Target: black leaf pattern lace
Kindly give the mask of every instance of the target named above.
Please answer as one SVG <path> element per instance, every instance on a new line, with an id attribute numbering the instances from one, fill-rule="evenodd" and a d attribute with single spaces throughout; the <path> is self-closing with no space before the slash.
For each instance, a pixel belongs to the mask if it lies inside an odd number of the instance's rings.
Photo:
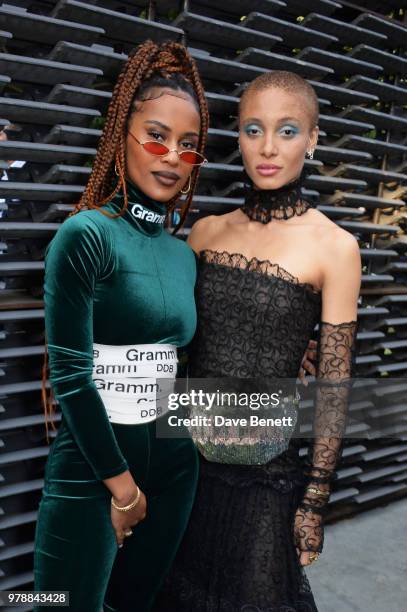
<path id="1" fill-rule="evenodd" d="M 200 472 L 194 504 L 185 535 L 179 548 L 175 560 L 154 608 L 154 612 L 208 612 L 212 610 L 218 612 L 313 612 L 317 610 L 306 574 L 295 549 L 294 526 L 295 513 L 302 500 L 307 480 L 300 451 L 304 440 L 293 436 L 287 450 L 262 465 L 238 465 L 211 462 L 200 456 Z M 321 316 L 321 293 L 310 284 L 299 279 L 276 263 L 247 257 L 239 253 L 219 252 L 207 249 L 200 252 L 196 290 L 198 325 L 194 339 L 189 348 L 189 377 L 194 378 L 208 378 L 265 379 L 296 379 L 308 343 Z"/>
<path id="2" fill-rule="evenodd" d="M 249 258 L 239 253 L 230 253 L 226 251 L 214 251 L 209 249 L 205 249 L 200 252 L 201 257 L 205 259 L 206 262 L 228 267 L 233 268 L 239 268 L 248 271 L 256 272 L 261 274 L 274 276 L 307 289 L 315 294 L 320 295 L 320 291 L 316 290 L 311 283 L 304 282 L 300 282 L 299 279 L 278 264 L 267 260 L 261 260 L 255 257 Z"/>
<path id="3" fill-rule="evenodd" d="M 210 612 L 272 612 L 317 612 L 307 576 L 295 549 L 321 551 L 323 539 L 322 508 L 329 500 L 306 492 L 307 485 L 328 490 L 338 459 L 347 410 L 348 383 L 352 370 L 356 321 L 333 325 L 323 320 L 319 325 L 317 352 L 319 389 L 316 396 L 314 426 L 316 437 L 306 465 L 300 453 L 303 443 L 301 436 L 291 438 L 289 449 L 263 465 L 235 465 L 211 462 L 201 456 L 197 492 L 186 532 L 153 612 Z M 265 378 L 296 379 L 305 350 L 321 317 L 322 295 L 309 283 L 304 283 L 276 263 L 247 257 L 238 253 L 219 252 L 208 249 L 200 252 L 196 290 L 198 324 L 196 334 L 189 350 L 189 377 L 194 378 Z"/>
<path id="4" fill-rule="evenodd" d="M 286 220 L 296 215 L 298 216 L 303 214 L 310 208 L 316 207 L 314 203 L 303 196 L 302 189 L 305 181 L 309 172 L 304 166 L 300 175 L 294 180 L 276 189 L 259 190 L 255 188 L 253 183 L 246 173 L 245 189 L 244 196 L 245 200 L 241 210 L 252 220 L 260 222 L 264 224 L 269 223 L 273 218 Z"/>
<path id="5" fill-rule="evenodd" d="M 319 325 L 317 352 L 317 372 L 312 442 L 307 459 L 307 466 L 305 472 L 308 478 L 308 486 L 295 515 L 295 538 L 297 547 L 303 551 L 322 551 L 324 538 L 323 527 L 323 519 L 331 492 L 331 485 L 336 476 L 336 469 L 342 453 L 348 413 L 349 394 L 355 369 L 357 320 L 335 324 L 321 321 Z"/>

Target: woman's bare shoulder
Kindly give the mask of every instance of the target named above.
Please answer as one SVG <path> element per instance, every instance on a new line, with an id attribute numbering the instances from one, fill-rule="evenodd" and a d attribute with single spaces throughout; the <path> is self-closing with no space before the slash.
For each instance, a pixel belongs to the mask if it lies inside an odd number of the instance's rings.
<path id="1" fill-rule="evenodd" d="M 317 256 L 320 263 L 323 276 L 326 280 L 332 278 L 333 283 L 335 283 L 339 275 L 359 286 L 362 266 L 359 246 L 357 238 L 350 232 L 332 221 L 324 215 L 320 213 L 326 219 L 321 219 L 321 223 L 316 223 L 313 233 L 313 244 L 317 245 Z"/>
<path id="2" fill-rule="evenodd" d="M 312 226 L 316 237 L 325 243 L 329 243 L 333 242 L 334 246 L 348 245 L 351 246 L 357 244 L 357 240 L 353 234 L 333 221 L 326 215 L 317 209 L 313 209 L 308 212 L 312 214 Z"/>
<path id="3" fill-rule="evenodd" d="M 210 215 L 203 217 L 196 221 L 192 227 L 188 238 L 188 242 L 193 249 L 197 252 L 205 248 L 210 241 L 217 235 L 222 232 L 228 223 L 228 219 L 232 213 L 228 213 L 221 215 Z"/>

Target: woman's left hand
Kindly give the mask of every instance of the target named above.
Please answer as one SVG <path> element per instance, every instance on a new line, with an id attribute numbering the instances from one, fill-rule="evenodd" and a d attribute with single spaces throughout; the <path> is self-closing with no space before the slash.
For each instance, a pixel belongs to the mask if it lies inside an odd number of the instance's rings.
<path id="1" fill-rule="evenodd" d="M 323 517 L 317 513 L 300 507 L 296 510 L 294 525 L 294 538 L 296 549 L 299 559 L 301 565 L 309 565 L 314 562 L 312 558 L 314 552 L 322 552 L 324 537 Z"/>
<path id="2" fill-rule="evenodd" d="M 302 551 L 297 548 L 296 547 L 297 554 L 299 557 L 300 564 L 303 566 L 307 566 L 310 565 L 315 562 L 315 558 L 313 561 L 312 556 L 314 553 L 311 551 Z M 311 560 L 310 558 L 311 555 Z"/>
<path id="3" fill-rule="evenodd" d="M 316 368 L 312 362 L 316 361 L 317 355 L 317 342 L 314 340 L 310 340 L 308 344 L 307 348 L 302 360 L 299 372 L 299 377 L 302 383 L 306 386 L 308 386 L 308 382 L 306 379 L 306 372 L 311 375 L 316 376 Z"/>

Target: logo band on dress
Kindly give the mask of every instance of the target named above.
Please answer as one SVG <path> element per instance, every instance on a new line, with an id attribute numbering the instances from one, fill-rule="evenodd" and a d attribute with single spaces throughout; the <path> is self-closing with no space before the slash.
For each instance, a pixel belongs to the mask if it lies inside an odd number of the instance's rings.
<path id="1" fill-rule="evenodd" d="M 154 420 L 168 411 L 167 395 L 173 391 L 177 372 L 177 346 L 169 344 L 106 345 L 93 342 L 93 371 L 92 378 L 104 404 L 110 422 L 126 424 L 143 424 Z M 160 379 L 169 379 L 167 385 Z"/>

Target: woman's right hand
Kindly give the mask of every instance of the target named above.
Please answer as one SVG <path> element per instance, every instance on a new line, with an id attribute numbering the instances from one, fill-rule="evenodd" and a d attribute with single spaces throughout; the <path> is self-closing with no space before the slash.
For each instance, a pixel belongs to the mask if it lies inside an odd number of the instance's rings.
<path id="1" fill-rule="evenodd" d="M 119 547 L 123 546 L 124 541 L 126 538 L 125 533 L 139 522 L 143 520 L 146 516 L 147 505 L 146 498 L 143 492 L 140 489 L 140 495 L 139 500 L 135 507 L 128 511 L 124 512 L 118 510 L 111 505 L 111 519 L 115 534 L 117 543 Z M 131 503 L 135 498 L 137 494 L 137 488 L 125 498 L 118 500 L 114 498 L 115 503 L 120 506 L 125 506 Z"/>
<path id="2" fill-rule="evenodd" d="M 316 368 L 314 364 L 317 358 L 317 341 L 310 339 L 307 348 L 302 360 L 298 376 L 300 380 L 304 386 L 308 386 L 308 381 L 306 376 L 306 372 L 312 376 L 316 376 Z"/>

